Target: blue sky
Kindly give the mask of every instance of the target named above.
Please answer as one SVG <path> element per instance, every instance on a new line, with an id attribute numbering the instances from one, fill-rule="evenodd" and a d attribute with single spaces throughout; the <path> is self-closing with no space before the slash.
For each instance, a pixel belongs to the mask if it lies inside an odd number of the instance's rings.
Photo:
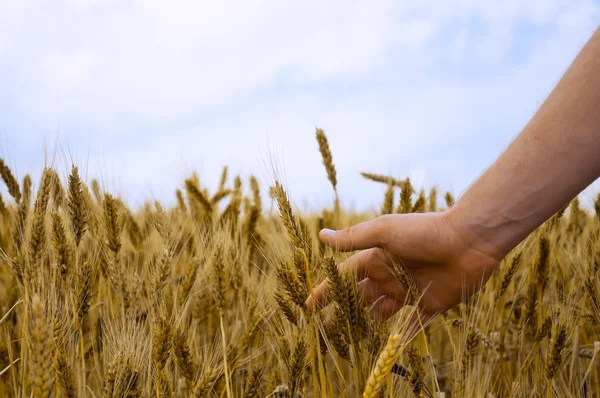
<path id="1" fill-rule="evenodd" d="M 273 164 L 298 206 L 315 207 L 330 203 L 332 196 L 314 139 L 314 127 L 322 127 L 328 135 L 338 172 L 341 201 L 359 208 L 378 207 L 385 188 L 361 179 L 360 171 L 412 177 L 419 187 L 435 185 L 459 195 L 495 158 L 527 122 L 600 22 L 600 0 L 550 0 L 487 2 L 476 0 L 444 1 L 308 1 L 295 3 L 267 0 L 241 2 L 77 0 L 63 1 L 0 0 L 0 154 L 22 178 L 27 173 L 37 176 L 46 161 L 53 162 L 65 176 L 72 160 L 86 170 L 88 178 L 97 177 L 106 189 L 119 194 L 135 206 L 152 197 L 171 202 L 175 189 L 195 169 L 206 186 L 216 186 L 221 167 L 227 163 L 232 173 L 256 174 L 265 186 L 273 180 Z"/>

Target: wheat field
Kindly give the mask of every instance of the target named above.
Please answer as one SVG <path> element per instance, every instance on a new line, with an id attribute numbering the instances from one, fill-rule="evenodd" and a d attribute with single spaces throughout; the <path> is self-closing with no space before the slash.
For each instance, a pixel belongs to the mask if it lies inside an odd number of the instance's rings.
<path id="1" fill-rule="evenodd" d="M 76 165 L 68 165 L 69 172 L 61 176 L 57 167 L 45 167 L 39 182 L 27 176 L 21 182 L 0 158 L 0 173 L 10 197 L 0 198 L 0 397 L 498 397 L 600 397 L 600 195 L 593 213 L 581 207 L 577 198 L 534 232 L 505 258 L 487 284 L 478 293 L 415 331 L 410 327 L 419 297 L 410 276 L 399 266 L 395 274 L 409 294 L 406 307 L 382 325 L 369 317 L 358 295 L 355 277 L 340 273 L 336 265 L 349 255 L 325 247 L 318 239 L 320 228 L 343 228 L 381 214 L 440 211 L 454 205 L 453 194 L 412 187 L 411 180 L 363 172 L 383 194 L 379 209 L 363 213 L 348 213 L 337 193 L 337 177 L 332 153 L 323 130 L 317 128 L 315 149 L 322 154 L 324 171 L 332 186 L 332 206 L 310 214 L 300 213 L 283 185 L 275 179 L 270 187 L 262 187 L 256 178 L 230 177 L 225 166 L 218 187 L 205 187 L 196 173 L 180 183 L 173 208 L 151 200 L 140 210 L 131 209 L 119 198 L 103 191 L 97 180 L 84 181 Z M 333 304 L 319 311 L 305 305 L 311 290 L 326 277 L 330 281 Z"/>

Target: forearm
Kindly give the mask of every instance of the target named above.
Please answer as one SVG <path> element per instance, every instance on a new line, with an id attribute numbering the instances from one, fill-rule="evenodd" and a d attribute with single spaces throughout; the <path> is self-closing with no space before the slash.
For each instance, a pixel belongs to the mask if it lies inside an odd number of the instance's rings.
<path id="1" fill-rule="evenodd" d="M 547 219 L 600 176 L 600 29 L 598 29 L 581 51 L 539 110 L 519 135 L 496 161 L 465 193 L 448 214 L 448 218 L 469 246 L 500 259 Z"/>

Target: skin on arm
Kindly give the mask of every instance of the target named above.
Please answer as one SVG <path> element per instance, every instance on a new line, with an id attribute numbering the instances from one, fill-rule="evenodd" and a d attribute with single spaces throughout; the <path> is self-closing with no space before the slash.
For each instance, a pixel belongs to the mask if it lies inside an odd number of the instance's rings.
<path id="1" fill-rule="evenodd" d="M 405 291 L 390 271 L 391 262 L 401 262 L 412 275 L 423 295 L 419 304 L 424 318 L 429 318 L 460 303 L 465 295 L 472 294 L 486 282 L 500 262 L 514 247 L 557 211 L 600 176 L 600 29 L 598 29 L 583 48 L 536 114 L 492 166 L 473 183 L 451 210 L 437 213 L 388 215 L 339 231 L 321 230 L 320 238 L 330 246 L 345 251 L 361 250 L 338 266 L 342 271 L 356 273 L 363 302 L 369 307 L 372 315 L 381 320 L 387 319 L 404 305 Z M 307 301 L 308 305 L 324 306 L 328 304 L 327 280 L 316 287 Z"/>
<path id="2" fill-rule="evenodd" d="M 600 176 L 600 29 L 599 28 L 578 55 L 549 96 L 532 119 L 501 156 L 464 194 L 449 215 L 451 222 L 465 237 L 468 245 L 484 251 L 500 259 L 535 229 Z"/>

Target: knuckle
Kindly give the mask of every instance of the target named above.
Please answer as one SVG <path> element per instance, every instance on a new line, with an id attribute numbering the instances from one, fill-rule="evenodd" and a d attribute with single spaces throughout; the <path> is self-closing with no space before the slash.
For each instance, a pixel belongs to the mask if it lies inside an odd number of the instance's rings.
<path id="1" fill-rule="evenodd" d="M 372 233 L 375 239 L 379 242 L 383 244 L 387 242 L 389 235 L 389 227 L 395 218 L 394 215 L 388 214 L 377 217 L 374 221 L 373 229 Z"/>
<path id="2" fill-rule="evenodd" d="M 373 248 L 375 249 L 368 250 L 367 253 L 365 261 L 368 263 L 372 263 L 376 261 L 378 261 L 382 259 L 382 253 L 381 249 L 377 248 Z"/>
<path id="3" fill-rule="evenodd" d="M 356 227 L 354 226 L 353 226 L 345 229 L 343 235 L 347 240 L 352 241 L 352 240 L 355 235 L 356 231 Z"/>
<path id="4" fill-rule="evenodd" d="M 336 242 L 339 244 L 346 244 L 350 239 L 353 233 L 353 227 L 349 227 L 344 229 L 339 230 L 336 236 Z"/>

